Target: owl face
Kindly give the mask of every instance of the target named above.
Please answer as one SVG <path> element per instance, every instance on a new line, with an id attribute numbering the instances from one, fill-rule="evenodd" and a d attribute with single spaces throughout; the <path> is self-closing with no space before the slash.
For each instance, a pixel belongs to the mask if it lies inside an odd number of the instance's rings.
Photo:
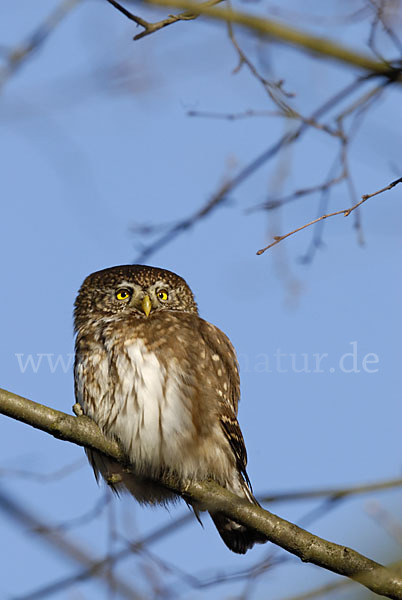
<path id="1" fill-rule="evenodd" d="M 89 275 L 83 282 L 76 300 L 74 313 L 76 330 L 80 329 L 81 325 L 86 323 L 90 320 L 116 315 L 134 315 L 140 318 L 146 319 L 156 312 L 164 310 L 191 312 L 197 313 L 197 307 L 192 293 L 185 280 L 174 273 L 163 269 L 140 265 L 123 265 L 102 270 Z"/>

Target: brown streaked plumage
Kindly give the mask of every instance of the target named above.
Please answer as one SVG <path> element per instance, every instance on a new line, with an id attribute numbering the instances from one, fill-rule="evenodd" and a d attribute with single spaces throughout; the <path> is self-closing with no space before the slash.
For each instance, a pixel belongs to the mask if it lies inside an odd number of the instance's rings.
<path id="1" fill-rule="evenodd" d="M 88 456 L 97 478 L 101 475 L 116 491 L 128 490 L 139 502 L 149 504 L 166 503 L 178 497 L 163 484 L 174 477 L 182 486 L 191 481 L 214 480 L 239 496 L 256 504 L 246 470 L 247 458 L 243 437 L 237 421 L 237 410 L 240 391 L 237 361 L 234 349 L 224 333 L 199 317 L 193 294 L 184 279 L 169 271 L 141 265 L 124 265 L 98 271 L 87 277 L 81 287 L 75 303 L 76 356 L 74 369 L 76 398 L 84 413 L 96 421 L 105 435 L 118 440 L 132 466 L 129 473 L 119 464 L 95 452 L 88 451 Z M 256 543 L 267 541 L 263 536 L 215 512 L 210 512 L 215 524 L 226 545 L 234 552 L 244 553 Z"/>

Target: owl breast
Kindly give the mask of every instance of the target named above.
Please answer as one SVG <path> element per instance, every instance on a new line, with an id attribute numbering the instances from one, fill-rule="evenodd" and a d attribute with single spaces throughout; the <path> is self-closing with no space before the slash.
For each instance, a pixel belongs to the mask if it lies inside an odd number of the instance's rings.
<path id="1" fill-rule="evenodd" d="M 107 349 L 101 347 L 82 358 L 78 358 L 76 366 L 77 397 L 86 414 L 95 420 L 106 435 L 118 438 L 124 450 L 138 473 L 157 478 L 164 468 L 176 469 L 183 466 L 183 455 L 195 434 L 191 410 L 191 399 L 183 394 L 182 375 L 178 362 L 173 359 L 163 365 L 155 353 L 149 350 L 141 339 L 134 339 Z M 97 373 L 96 382 L 86 375 L 93 372 Z"/>
<path id="2" fill-rule="evenodd" d="M 205 375 L 205 383 L 197 370 L 202 361 L 202 350 L 194 342 L 191 334 L 181 337 L 174 327 L 178 317 L 166 315 L 158 317 L 165 325 L 164 336 L 158 335 L 146 342 L 142 335 L 142 326 L 133 327 L 131 334 L 127 335 L 128 327 L 118 322 L 98 329 L 90 337 L 84 334 L 77 336 L 75 372 L 76 397 L 84 412 L 97 423 L 107 437 L 118 440 L 131 465 L 130 471 L 136 477 L 128 476 L 119 464 L 89 451 L 89 457 L 96 474 L 100 473 L 114 488 L 127 489 L 141 502 L 150 503 L 166 502 L 170 499 L 157 483 L 163 484 L 173 477 L 181 482 L 212 478 L 238 492 L 239 482 L 234 455 L 228 451 L 228 443 L 217 415 L 219 392 L 211 386 L 208 370 Z M 121 479 L 121 484 L 115 485 L 116 477 Z M 148 486 L 149 478 L 154 482 Z"/>

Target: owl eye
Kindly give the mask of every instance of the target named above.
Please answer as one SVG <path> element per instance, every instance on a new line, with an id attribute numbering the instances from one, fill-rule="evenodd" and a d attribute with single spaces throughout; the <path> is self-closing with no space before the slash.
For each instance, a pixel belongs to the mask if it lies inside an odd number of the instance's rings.
<path id="1" fill-rule="evenodd" d="M 167 291 L 165 290 L 160 290 L 157 294 L 158 297 L 160 301 L 164 302 L 167 301 L 169 296 Z"/>
<path id="2" fill-rule="evenodd" d="M 117 300 L 122 301 L 126 300 L 130 298 L 132 294 L 132 291 L 128 289 L 124 288 L 122 288 L 116 292 L 115 296 Z"/>

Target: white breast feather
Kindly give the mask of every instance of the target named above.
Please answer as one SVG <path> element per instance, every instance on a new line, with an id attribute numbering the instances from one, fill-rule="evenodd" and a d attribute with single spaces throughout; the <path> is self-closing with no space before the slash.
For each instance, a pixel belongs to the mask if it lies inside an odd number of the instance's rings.
<path id="1" fill-rule="evenodd" d="M 183 397 L 179 384 L 179 364 L 172 360 L 167 369 L 160 363 L 155 353 L 149 351 L 141 340 L 127 340 L 124 345 L 124 352 L 117 352 L 116 365 L 119 382 L 113 393 L 110 387 L 110 377 L 106 353 L 101 357 L 92 355 L 89 359 L 98 373 L 97 386 L 108 391 L 98 404 L 99 391 L 86 388 L 91 397 L 95 392 L 96 409 L 84 406 L 85 411 L 108 433 L 118 437 L 130 459 L 140 472 L 150 475 L 158 472 L 163 464 L 182 472 L 184 446 L 194 434 L 191 412 L 191 399 Z"/>

